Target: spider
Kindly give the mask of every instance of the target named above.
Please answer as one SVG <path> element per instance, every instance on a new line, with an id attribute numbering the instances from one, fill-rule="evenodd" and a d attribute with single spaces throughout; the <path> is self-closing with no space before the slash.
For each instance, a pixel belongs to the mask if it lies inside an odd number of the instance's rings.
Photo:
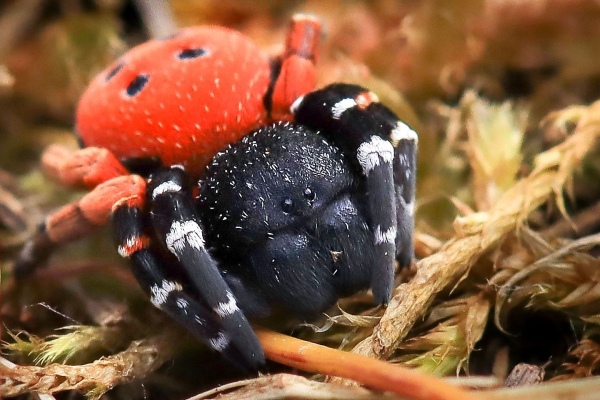
<path id="1" fill-rule="evenodd" d="M 257 371 L 264 363 L 264 353 L 247 318 L 269 315 L 277 309 L 300 318 L 310 318 L 329 308 L 339 298 L 370 287 L 376 303 L 388 303 L 393 287 L 395 259 L 404 267 L 414 258 L 412 242 L 417 134 L 380 103 L 375 94 L 357 85 L 333 84 L 316 91 L 315 65 L 321 23 L 312 16 L 296 15 L 291 22 L 283 55 L 270 60 L 245 36 L 221 27 L 190 27 L 168 39 L 151 41 L 133 48 L 94 79 L 81 98 L 76 115 L 76 130 L 83 148 L 73 151 L 52 145 L 41 158 L 46 174 L 68 185 L 87 187 L 90 191 L 79 200 L 49 215 L 23 248 L 15 263 L 14 275 L 22 279 L 46 261 L 55 247 L 86 235 L 112 220 L 119 254 L 129 260 L 134 275 L 153 304 L 244 371 Z"/>

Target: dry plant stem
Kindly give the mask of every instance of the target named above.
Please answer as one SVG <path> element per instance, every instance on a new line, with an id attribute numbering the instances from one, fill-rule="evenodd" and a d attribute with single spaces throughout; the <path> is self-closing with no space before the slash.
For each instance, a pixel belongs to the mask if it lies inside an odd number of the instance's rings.
<path id="1" fill-rule="evenodd" d="M 600 202 L 599 202 L 583 210 L 570 219 L 564 219 L 544 230 L 542 233 L 545 238 L 549 239 L 569 237 L 579 237 L 590 233 L 600 225 Z"/>
<path id="2" fill-rule="evenodd" d="M 576 251 L 589 248 L 600 244 L 600 233 L 587 236 L 574 241 L 539 259 L 517 272 L 503 284 L 497 295 L 494 318 L 495 322 L 498 327 L 502 327 L 501 316 L 501 312 L 503 307 L 509 299 L 510 295 L 519 282 L 525 279 L 534 273 L 547 267 L 551 263 Z M 563 298 L 559 304 L 567 300 Z"/>
<path id="3" fill-rule="evenodd" d="M 342 400 L 346 399 L 351 400 L 355 399 L 370 400 L 391 400 L 389 395 L 373 393 L 362 388 L 337 385 L 313 381 L 300 376 L 288 374 L 276 374 L 278 375 L 266 376 L 237 382 L 219 387 L 192 397 L 186 400 L 198 400 L 210 398 L 217 398 L 221 400 L 241 400 L 245 399 L 252 400 L 264 400 L 288 398 L 301 399 L 319 399 L 324 400 L 331 399 Z"/>
<path id="4" fill-rule="evenodd" d="M 285 365 L 300 369 L 304 371 L 350 379 L 359 382 L 367 387 L 383 391 L 387 391 L 416 400 L 468 400 L 476 398 L 467 391 L 420 372 L 356 354 L 341 351 L 280 334 L 260 328 L 256 331 L 267 358 Z"/>
<path id="5" fill-rule="evenodd" d="M 83 365 L 71 365 L 53 364 L 41 367 L 37 366 L 21 366 L 0 362 L 0 397 L 10 397 L 33 392 L 44 393 L 53 393 L 68 390 L 78 390 L 92 393 L 94 397 L 98 397 L 107 390 L 117 385 L 147 376 L 165 362 L 174 356 L 177 344 L 173 342 L 174 332 L 166 332 L 165 333 L 132 343 L 124 352 Z"/>
<path id="6" fill-rule="evenodd" d="M 577 379 L 565 381 L 545 383 L 538 385 L 529 386 L 514 388 L 507 388 L 478 393 L 478 400 L 521 400 L 525 399 L 546 400 L 596 400 L 600 391 L 600 377 Z"/>
<path id="7" fill-rule="evenodd" d="M 533 172 L 510 188 L 487 213 L 477 213 L 464 218 L 456 236 L 447 242 L 440 251 L 418 262 L 416 276 L 409 282 L 398 287 L 378 326 L 374 330 L 373 334 L 365 339 L 353 349 L 355 353 L 374 358 L 386 358 L 393 352 L 417 320 L 423 317 L 436 294 L 456 284 L 458 280 L 466 274 L 481 254 L 494 248 L 507 233 L 517 230 L 523 225 L 531 212 L 550 199 L 554 195 L 560 209 L 564 212 L 564 205 L 562 197 L 563 190 L 585 157 L 594 147 L 600 135 L 600 102 L 596 102 L 586 109 L 572 135 L 562 143 L 539 155 L 535 161 L 536 166 Z"/>

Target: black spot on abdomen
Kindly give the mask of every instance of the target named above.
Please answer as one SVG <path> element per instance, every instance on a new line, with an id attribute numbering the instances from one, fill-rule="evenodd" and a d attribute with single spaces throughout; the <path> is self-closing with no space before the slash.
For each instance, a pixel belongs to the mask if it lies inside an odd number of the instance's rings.
<path id="1" fill-rule="evenodd" d="M 126 89 L 126 92 L 128 96 L 132 97 L 140 93 L 148 83 L 149 79 L 148 75 L 143 74 L 139 74 L 141 75 L 136 76 L 129 84 Z"/>
<path id="2" fill-rule="evenodd" d="M 105 77 L 105 81 L 109 81 L 112 78 L 124 67 L 125 63 L 123 62 L 121 62 L 107 73 Z"/>
<path id="3" fill-rule="evenodd" d="M 202 48 L 193 48 L 189 49 L 186 49 L 182 50 L 178 53 L 177 57 L 182 60 L 194 59 L 200 57 L 201 57 L 207 54 L 206 50 Z"/>

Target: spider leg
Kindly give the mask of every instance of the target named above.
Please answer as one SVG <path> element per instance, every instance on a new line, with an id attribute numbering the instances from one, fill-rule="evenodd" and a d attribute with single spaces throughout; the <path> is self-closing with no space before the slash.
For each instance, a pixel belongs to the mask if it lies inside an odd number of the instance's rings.
<path id="1" fill-rule="evenodd" d="M 108 220 L 112 204 L 122 196 L 128 196 L 134 193 L 143 193 L 145 186 L 140 177 L 130 176 L 126 177 L 129 173 L 115 157 L 112 153 L 105 149 L 92 147 L 73 151 L 58 145 L 51 145 L 42 155 L 42 167 L 46 175 L 55 180 L 72 187 L 98 188 L 84 196 L 79 202 L 68 204 L 46 218 L 38 227 L 35 233 L 25 244 L 15 263 L 13 271 L 16 278 L 24 278 L 34 271 L 36 267 L 45 263 L 53 250 L 61 244 L 90 234 L 99 226 L 104 225 Z"/>
<path id="2" fill-rule="evenodd" d="M 240 277 L 232 273 L 223 270 L 220 271 L 223 278 L 234 294 L 244 313 L 247 317 L 257 318 L 268 317 L 272 311 L 271 307 L 263 296 L 260 295 L 260 290 L 256 287 L 247 283 Z"/>
<path id="3" fill-rule="evenodd" d="M 55 180 L 72 187 L 83 187 L 91 189 L 102 183 L 119 176 L 128 175 L 128 171 L 109 150 L 95 147 L 89 147 L 72 151 L 60 145 L 52 145 L 47 148 L 42 156 L 42 166 L 46 175 Z"/>
<path id="4" fill-rule="evenodd" d="M 291 120 L 290 106 L 300 96 L 313 90 L 316 85 L 317 75 L 315 64 L 318 54 L 318 48 L 321 38 L 321 23 L 318 18 L 304 14 L 295 14 L 292 19 L 287 32 L 285 51 L 278 60 L 274 60 L 272 70 L 273 79 L 271 93 L 266 96 L 267 108 L 271 110 L 270 114 L 272 120 Z"/>
<path id="5" fill-rule="evenodd" d="M 144 198 L 146 187 L 145 179 L 137 175 L 126 175 L 116 177 L 98 185 L 78 201 L 64 206 L 54 213 L 48 216 L 33 235 L 25 244 L 15 262 L 13 270 L 14 276 L 18 279 L 24 278 L 34 271 L 38 266 L 44 264 L 54 249 L 63 243 L 69 242 L 91 234 L 99 227 L 109 223 L 112 207 L 120 200 L 135 197 Z"/>
<path id="6" fill-rule="evenodd" d="M 152 304 L 174 319 L 196 337 L 215 350 L 219 351 L 230 361 L 244 370 L 254 373 L 265 360 L 260 347 L 252 349 L 244 347 L 245 343 L 239 343 L 223 325 L 218 315 L 213 310 L 184 291 L 184 285 L 166 274 L 163 261 L 150 248 L 151 240 L 144 230 L 144 218 L 143 205 L 136 201 L 121 201 L 115 208 L 112 217 L 119 253 L 122 257 L 130 259 L 131 270 L 141 287 L 149 294 Z"/>
<path id="7" fill-rule="evenodd" d="M 233 292 L 219 272 L 215 261 L 204 247 L 204 236 L 199 217 L 195 209 L 192 195 L 189 190 L 187 174 L 179 167 L 175 166 L 168 170 L 162 170 L 153 175 L 149 182 L 148 191 L 150 210 L 150 220 L 157 237 L 164 238 L 167 248 L 179 261 L 202 300 L 218 318 L 228 345 L 241 354 L 241 358 L 236 362 L 254 370 L 264 363 L 264 356 L 259 342 L 245 315 L 239 307 Z"/>
<path id="8" fill-rule="evenodd" d="M 413 217 L 415 184 L 417 135 L 388 109 L 379 103 L 375 94 L 359 86 L 346 84 L 334 84 L 300 97 L 292 106 L 292 111 L 297 122 L 323 132 L 347 154 L 353 154 L 355 160 L 365 176 L 368 196 L 368 211 L 374 234 L 374 242 L 377 254 L 371 280 L 371 285 L 375 299 L 378 303 L 387 303 L 391 296 L 394 277 L 394 260 L 397 255 L 401 265 L 411 264 L 413 254 L 412 231 L 414 226 Z"/>
<path id="9" fill-rule="evenodd" d="M 393 112 L 380 103 L 373 103 L 368 110 L 378 117 L 389 122 L 388 127 L 388 138 L 394 147 L 394 158 L 393 165 L 398 227 L 396 242 L 397 249 L 396 253 L 400 267 L 410 266 L 414 257 L 414 243 L 413 239 L 414 225 L 414 217 L 416 186 L 416 175 L 418 140 L 418 134 L 405 123 L 399 120 Z"/>

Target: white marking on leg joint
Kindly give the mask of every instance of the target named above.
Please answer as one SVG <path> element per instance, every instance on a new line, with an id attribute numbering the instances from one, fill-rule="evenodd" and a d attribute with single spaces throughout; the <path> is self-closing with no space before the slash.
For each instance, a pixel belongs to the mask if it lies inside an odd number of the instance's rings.
<path id="1" fill-rule="evenodd" d="M 160 287 L 156 284 L 151 287 L 151 297 L 150 299 L 153 305 L 159 308 L 167 301 L 170 294 L 175 291 L 182 291 L 183 289 L 181 285 L 178 282 L 166 280 L 162 280 Z"/>
<path id="2" fill-rule="evenodd" d="M 189 302 L 186 300 L 182 298 L 178 298 L 176 301 L 176 305 L 181 309 L 187 314 L 189 305 Z"/>
<path id="3" fill-rule="evenodd" d="M 126 239 L 125 242 L 118 246 L 117 250 L 120 256 L 124 258 L 129 258 L 135 253 L 146 248 L 149 244 L 149 240 L 146 236 L 142 235 L 143 236 L 131 236 Z"/>
<path id="4" fill-rule="evenodd" d="M 182 190 L 181 186 L 175 182 L 171 181 L 167 181 L 160 184 L 153 190 L 152 195 L 152 197 L 153 201 L 157 197 L 165 193 L 171 193 L 178 192 Z"/>
<path id="5" fill-rule="evenodd" d="M 214 307 L 214 311 L 222 318 L 227 316 L 233 314 L 239 310 L 236 300 L 231 292 L 227 292 L 227 302 L 222 302 L 218 304 L 218 305 Z"/>
<path id="6" fill-rule="evenodd" d="M 415 211 L 415 205 L 414 201 L 412 201 L 408 203 L 407 202 L 405 208 L 408 215 L 413 216 Z"/>
<path id="7" fill-rule="evenodd" d="M 386 230 L 387 231 L 382 231 L 381 226 L 378 226 L 375 231 L 374 236 L 374 241 L 376 245 L 388 243 L 395 243 L 397 232 L 396 227 L 392 227 Z"/>
<path id="8" fill-rule="evenodd" d="M 357 95 L 355 99 L 358 107 L 363 110 L 367 109 L 371 104 L 375 103 L 379 103 L 379 99 L 377 95 L 373 92 L 369 91 L 367 91 Z"/>
<path id="9" fill-rule="evenodd" d="M 386 163 L 390 163 L 393 161 L 394 149 L 390 142 L 377 136 L 372 136 L 369 142 L 365 142 L 360 145 L 357 151 L 357 158 L 363 170 L 366 175 L 376 167 L 380 165 L 381 161 Z"/>
<path id="10" fill-rule="evenodd" d="M 178 257 L 180 252 L 187 246 L 200 250 L 204 248 L 204 240 L 201 227 L 194 220 L 189 220 L 182 222 L 176 221 L 171 225 L 169 233 L 166 236 L 166 245 L 169 250 Z"/>
<path id="11" fill-rule="evenodd" d="M 333 119 L 340 119 L 342 114 L 346 111 L 357 106 L 357 102 L 352 98 L 347 98 L 339 101 L 335 104 L 334 105 L 331 110 L 332 114 Z"/>
<path id="12" fill-rule="evenodd" d="M 230 342 L 230 340 L 226 335 L 225 333 L 221 332 L 219 332 L 216 338 L 209 338 L 209 342 L 212 348 L 220 352 L 227 348 Z"/>
<path id="13" fill-rule="evenodd" d="M 304 100 L 304 96 L 300 96 L 294 101 L 290 107 L 290 112 L 293 114 L 291 115 L 295 115 L 300 105 L 303 101 Z"/>
<path id="14" fill-rule="evenodd" d="M 136 240 L 139 240 L 138 237 L 128 237 L 126 240 L 124 245 L 119 245 L 117 250 L 119 255 L 124 258 L 129 258 L 131 254 L 129 250 L 130 249 L 134 247 L 136 243 Z"/>
<path id="15" fill-rule="evenodd" d="M 123 258 L 128 258 L 129 256 L 128 252 L 126 250 L 125 246 L 118 246 L 117 251 L 119 255 Z"/>
<path id="16" fill-rule="evenodd" d="M 418 145 L 418 137 L 417 133 L 406 124 L 402 121 L 398 121 L 395 126 L 390 133 L 390 138 L 395 146 L 402 140 L 408 140 L 413 141 Z"/>

